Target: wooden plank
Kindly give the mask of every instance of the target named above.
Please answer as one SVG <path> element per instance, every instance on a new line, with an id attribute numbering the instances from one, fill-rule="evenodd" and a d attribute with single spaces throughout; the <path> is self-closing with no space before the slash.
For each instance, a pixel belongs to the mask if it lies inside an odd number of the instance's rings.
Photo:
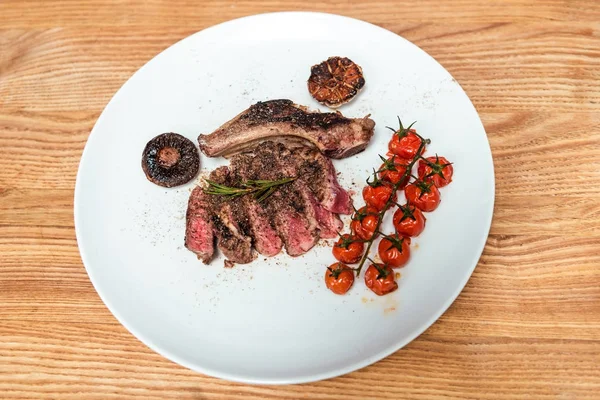
<path id="1" fill-rule="evenodd" d="M 250 386 L 216 380 L 191 372 L 164 359 L 141 344 L 131 341 L 127 332 L 118 325 L 46 323 L 32 323 L 11 322 L 0 324 L 0 334 L 5 340 L 0 343 L 0 353 L 9 354 L 0 365 L 0 391 L 12 398 L 48 398 L 77 399 L 84 394 L 86 398 L 112 398 L 127 399 L 141 396 L 147 399 L 181 398 L 275 399 L 297 398 L 324 399 L 405 399 L 424 398 L 515 399 L 533 396 L 537 399 L 569 398 L 592 399 L 600 388 L 600 372 L 597 367 L 600 357 L 600 346 L 591 347 L 587 341 L 549 339 L 521 340 L 499 337 L 489 338 L 465 337 L 446 340 L 424 335 L 401 351 L 378 363 L 346 376 L 312 384 L 280 386 Z M 376 387 L 375 382 L 386 383 Z"/>
<path id="2" fill-rule="evenodd" d="M 207 0 L 200 2 L 179 2 L 176 6 L 171 3 L 158 0 L 147 0 L 142 3 L 113 1 L 68 2 L 57 0 L 35 2 L 36 6 L 17 0 L 4 0 L 0 5 L 0 26 L 16 28 L 103 26 L 128 26 L 175 27 L 184 25 L 202 28 L 231 19 L 259 13 L 283 11 L 316 11 L 334 13 L 362 19 L 378 24 L 401 20 L 406 21 L 446 23 L 455 21 L 477 23 L 516 21 L 520 22 L 581 21 L 600 21 L 600 6 L 595 0 L 546 0 L 536 2 L 534 7 L 531 1 L 521 0 L 507 0 L 490 3 L 477 0 L 461 0 L 449 1 L 427 0 L 416 2 L 408 0 L 349 1 L 323 0 L 317 3 L 293 2 L 282 3 L 272 0 L 242 0 L 235 1 Z"/>
<path id="3" fill-rule="evenodd" d="M 600 340 L 597 333 L 600 328 L 600 304 L 597 300 L 597 284 L 600 280 L 600 251 L 600 237 L 507 235 L 491 235 L 479 264 L 467 286 L 457 301 L 433 329 L 437 338 L 462 336 L 472 331 L 479 337 L 505 336 L 510 337 L 559 339 Z M 0 321 L 62 322 L 66 323 L 93 322 L 111 323 L 113 319 L 100 301 L 80 263 L 78 250 L 70 229 L 56 229 L 51 235 L 40 237 L 34 228 L 0 228 L 0 300 Z"/>
<path id="4" fill-rule="evenodd" d="M 597 83 L 600 79 L 600 53 L 598 24 L 593 22 L 530 24 L 507 23 L 493 24 L 417 24 L 404 22 L 384 25 L 420 46 L 439 61 L 457 79 L 480 111 L 583 111 L 597 111 L 600 107 L 600 96 Z M 0 46 L 4 48 L 0 55 L 0 107 L 5 110 L 58 111 L 102 110 L 113 95 L 132 74 L 155 55 L 176 42 L 195 32 L 197 28 L 153 26 L 149 29 L 141 27 L 130 28 L 116 27 L 110 29 L 93 27 L 37 30 L 0 30 Z"/>

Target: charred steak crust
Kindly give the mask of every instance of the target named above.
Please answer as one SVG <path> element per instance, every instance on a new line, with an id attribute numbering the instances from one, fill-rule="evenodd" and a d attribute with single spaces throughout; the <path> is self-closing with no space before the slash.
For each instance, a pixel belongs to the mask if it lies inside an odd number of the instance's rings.
<path id="1" fill-rule="evenodd" d="M 307 112 L 305 108 L 297 106 L 290 100 L 284 99 L 279 100 L 272 100 L 263 102 L 259 102 L 251 106 L 240 118 L 242 120 L 247 120 L 251 125 L 265 123 L 288 122 L 300 127 L 311 130 L 322 129 L 328 129 L 336 125 L 344 124 L 349 124 L 353 120 L 343 117 L 341 114 L 332 112 L 325 113 L 313 112 Z"/>
<path id="2" fill-rule="evenodd" d="M 281 99 L 256 103 L 208 135 L 202 134 L 198 136 L 199 148 L 209 157 L 228 156 L 242 152 L 254 147 L 257 143 L 266 140 L 274 140 L 299 141 L 316 147 L 327 156 L 333 158 L 345 158 L 364 150 L 373 135 L 375 122 L 368 117 L 353 119 L 344 117 L 341 113 L 329 113 L 311 112 L 305 107 L 294 104 L 291 100 Z"/>

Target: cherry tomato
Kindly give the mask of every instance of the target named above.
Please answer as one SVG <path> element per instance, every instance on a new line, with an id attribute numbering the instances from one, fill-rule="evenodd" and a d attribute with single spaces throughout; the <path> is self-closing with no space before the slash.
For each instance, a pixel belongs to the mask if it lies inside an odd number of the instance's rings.
<path id="1" fill-rule="evenodd" d="M 406 205 L 400 206 L 395 212 L 393 218 L 393 224 L 398 234 L 410 237 L 417 237 L 425 228 L 426 219 L 421 210 L 408 203 Z"/>
<path id="2" fill-rule="evenodd" d="M 392 155 L 392 158 L 386 159 L 380 156 L 383 162 L 379 170 L 379 178 L 392 184 L 399 184 L 398 188 L 402 189 L 408 181 L 409 177 L 404 175 L 406 172 L 407 167 L 410 161 L 406 160 L 400 158 L 395 155 Z M 401 179 L 403 181 L 400 183 Z"/>
<path id="3" fill-rule="evenodd" d="M 423 141 L 423 139 L 417 135 L 415 130 L 411 129 L 402 129 L 395 132 L 388 145 L 389 151 L 401 158 L 412 160 L 417 154 L 417 152 Z M 424 153 L 427 142 L 421 148 L 420 155 Z"/>
<path id="4" fill-rule="evenodd" d="M 353 233 L 358 237 L 364 240 L 369 240 L 373 235 L 377 226 L 378 218 L 378 211 L 374 208 L 365 206 L 360 209 L 356 211 L 352 217 L 352 221 L 350 226 Z"/>
<path id="5" fill-rule="evenodd" d="M 411 239 L 407 237 L 403 237 L 396 234 L 395 235 L 383 237 L 379 244 L 378 249 L 379 255 L 383 263 L 393 268 L 398 268 L 404 266 L 408 261 L 410 257 L 410 247 Z"/>
<path id="6" fill-rule="evenodd" d="M 426 212 L 430 212 L 436 209 L 440 202 L 440 193 L 437 187 L 431 182 L 417 181 L 405 187 L 405 194 L 408 202 L 414 205 L 421 210 Z"/>
<path id="7" fill-rule="evenodd" d="M 361 258 L 363 254 L 364 246 L 362 240 L 347 234 L 341 236 L 339 240 L 335 244 L 333 248 L 333 254 L 336 259 L 344 263 L 352 264 L 358 262 Z"/>
<path id="8" fill-rule="evenodd" d="M 325 275 L 325 281 L 327 288 L 336 294 L 343 294 L 347 292 L 353 284 L 355 279 L 353 270 L 345 264 L 337 262 L 333 264 L 327 268 Z"/>
<path id="9" fill-rule="evenodd" d="M 453 167 L 445 157 L 438 157 L 437 155 L 434 157 L 428 157 L 424 160 L 419 160 L 418 175 L 421 180 L 428 181 L 432 181 L 439 188 L 447 185 L 452 181 Z"/>
<path id="10" fill-rule="evenodd" d="M 398 284 L 396 283 L 393 270 L 388 266 L 381 264 L 371 264 L 365 272 L 365 285 L 376 294 L 381 296 L 394 291 L 398 288 Z"/>
<path id="11" fill-rule="evenodd" d="M 376 182 L 368 182 L 368 184 L 363 190 L 363 197 L 367 205 L 377 210 L 382 212 L 391 196 L 395 202 L 397 198 L 397 193 L 393 189 L 392 185 L 386 182 L 379 180 L 374 181 Z"/>

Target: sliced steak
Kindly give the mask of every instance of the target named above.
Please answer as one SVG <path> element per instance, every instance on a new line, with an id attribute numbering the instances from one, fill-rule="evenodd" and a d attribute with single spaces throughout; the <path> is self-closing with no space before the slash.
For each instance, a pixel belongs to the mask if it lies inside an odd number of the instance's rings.
<path id="1" fill-rule="evenodd" d="M 252 237 L 254 246 L 259 253 L 265 256 L 273 256 L 279 253 L 283 247 L 283 243 L 274 226 L 274 222 L 269 216 L 264 208 L 251 196 L 244 196 L 239 199 L 240 207 L 245 210 L 248 228 L 248 235 Z M 253 178 L 249 177 L 248 171 L 253 161 L 254 156 L 247 154 L 240 154 L 232 159 L 230 169 L 235 181 L 245 181 Z"/>
<path id="2" fill-rule="evenodd" d="M 208 264 L 212 258 L 214 253 L 214 242 L 213 225 L 211 217 L 211 207 L 210 196 L 204 193 L 201 187 L 197 186 L 190 195 L 186 217 L 185 247 L 194 252 L 203 263 Z"/>
<path id="3" fill-rule="evenodd" d="M 283 245 L 282 241 L 273 225 L 273 223 L 270 218 L 266 215 L 265 209 L 260 206 L 256 201 L 252 200 L 246 203 L 251 222 L 252 236 L 255 239 L 253 243 L 259 253 L 265 256 L 274 256 L 281 252 Z"/>
<path id="4" fill-rule="evenodd" d="M 319 235 L 324 238 L 333 238 L 337 237 L 337 233 L 343 228 L 343 224 L 337 215 L 327 209 L 320 203 L 311 187 L 312 182 L 318 181 L 322 184 L 327 184 L 327 177 L 322 174 L 323 170 L 316 170 L 312 165 L 312 159 L 306 159 L 303 155 L 305 147 L 301 148 L 294 148 L 290 150 L 282 150 L 282 144 L 276 144 L 277 150 L 274 151 L 283 156 L 279 162 L 284 164 L 283 170 L 290 175 L 297 176 L 294 186 L 300 195 L 305 207 L 307 210 L 306 216 L 312 221 L 314 218 L 314 222 L 319 229 Z M 314 151 L 320 154 L 316 149 Z"/>
<path id="5" fill-rule="evenodd" d="M 310 192 L 309 200 L 315 211 L 315 215 L 319 225 L 319 234 L 321 238 L 329 239 L 337 237 L 339 232 L 343 229 L 343 224 L 338 215 L 326 209 L 320 204 L 315 196 Z"/>
<path id="6" fill-rule="evenodd" d="M 285 246 L 287 253 L 292 256 L 298 256 L 310 250 L 319 240 L 318 226 L 314 213 L 307 206 L 302 194 L 294 184 L 282 186 L 277 190 L 261 204 L 265 209 L 267 214 L 271 216 L 274 225 Z M 279 144 L 271 142 L 264 142 L 255 148 L 251 165 L 246 169 L 250 179 L 280 179 L 291 176 L 296 176 L 285 165 L 278 153 L 281 149 Z"/>
<path id="7" fill-rule="evenodd" d="M 213 222 L 218 246 L 222 253 L 232 262 L 241 264 L 245 264 L 254 260 L 256 256 L 252 249 L 252 241 L 248 236 L 244 236 L 240 230 L 235 220 L 229 203 L 224 202 L 218 211 L 218 214 L 213 214 Z"/>
<path id="8" fill-rule="evenodd" d="M 271 142 L 265 142 L 259 146 L 258 152 L 267 152 L 272 158 L 273 167 L 282 172 L 285 177 L 296 177 L 297 179 L 290 185 L 289 192 L 295 202 L 298 202 L 300 207 L 304 210 L 304 214 L 308 222 L 308 229 L 311 231 L 316 231 L 320 226 L 317 216 L 316 204 L 314 196 L 309 188 L 303 178 L 302 170 L 303 160 L 298 158 L 293 151 L 281 143 Z M 314 236 L 319 236 L 319 232 L 316 232 Z"/>
<path id="9" fill-rule="evenodd" d="M 336 172 L 331 160 L 324 156 L 317 150 L 304 147 L 293 149 L 297 155 L 303 158 L 307 162 L 303 165 L 302 173 L 306 178 L 307 183 L 325 209 L 337 214 L 351 214 L 353 210 L 353 203 L 351 198 L 347 191 L 340 186 L 337 180 Z"/>
<path id="10" fill-rule="evenodd" d="M 243 210 L 240 208 L 239 199 L 228 199 L 221 196 L 211 195 L 211 220 L 213 224 L 214 232 L 217 239 L 217 244 L 222 253 L 232 262 L 242 264 L 249 263 L 257 257 L 252 248 L 252 239 L 246 235 L 242 227 L 247 222 L 238 220 L 242 215 Z M 217 183 L 228 185 L 232 184 L 229 179 L 229 171 L 228 167 L 219 167 L 210 174 L 210 179 Z"/>
<path id="11" fill-rule="evenodd" d="M 251 151 L 237 154 L 231 158 L 230 167 L 219 167 L 210 174 L 211 181 L 228 186 L 238 186 L 242 182 L 250 180 L 276 180 L 295 176 L 295 181 L 280 186 L 268 197 L 260 203 L 251 195 L 232 198 L 216 195 L 208 195 L 199 187 L 192 192 L 188 205 L 186 235 L 186 247 L 193 251 L 207 264 L 212 257 L 214 252 L 214 240 L 216 236 L 218 249 L 228 258 L 225 264 L 248 263 L 256 258 L 255 250 L 266 256 L 277 255 L 284 246 L 289 255 L 298 256 L 307 252 L 318 242 L 319 238 L 334 238 L 343 227 L 337 213 L 351 213 L 352 202 L 347 192 L 339 186 L 332 162 L 314 148 L 300 147 L 290 147 L 276 141 L 265 141 L 253 147 Z"/>
<path id="12" fill-rule="evenodd" d="M 261 141 L 285 137 L 294 140 L 312 144 L 328 157 L 335 158 L 345 158 L 364 150 L 373 135 L 375 122 L 367 116 L 363 118 L 354 119 L 346 118 L 340 113 L 324 113 L 307 111 L 306 107 L 294 104 L 291 100 L 282 99 L 256 103 L 208 135 L 201 134 L 198 138 L 200 149 L 209 157 L 229 156 L 251 148 Z"/>

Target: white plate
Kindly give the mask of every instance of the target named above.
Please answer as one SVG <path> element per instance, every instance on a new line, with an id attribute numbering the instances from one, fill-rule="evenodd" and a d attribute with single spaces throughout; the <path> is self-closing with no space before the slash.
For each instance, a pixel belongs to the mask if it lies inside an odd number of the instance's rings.
<path id="1" fill-rule="evenodd" d="M 489 231 L 493 209 L 494 181 L 492 158 L 485 131 L 472 104 L 457 82 L 430 56 L 406 40 L 375 25 L 339 16 L 311 13 L 274 13 L 239 19 L 204 30 L 173 45 L 146 64 L 113 97 L 95 125 L 82 156 L 75 192 L 75 219 L 78 242 L 85 267 L 99 295 L 118 320 L 146 345 L 173 361 L 200 372 L 235 381 L 272 384 L 308 382 L 333 377 L 364 367 L 393 353 L 422 333 L 446 310 L 464 287 L 479 259 Z M 360 117 L 370 113 L 377 124 L 374 138 L 365 152 L 335 163 L 343 185 L 359 192 L 370 169 L 378 165 L 377 153 L 385 154 L 389 133 L 385 125 L 396 126 L 397 114 L 408 124 L 416 119 L 418 132 L 432 140 L 427 154 L 440 153 L 455 163 L 455 182 L 443 189 L 441 206 L 428 216 L 426 231 L 414 241 L 412 260 L 402 271 L 398 292 L 377 298 L 359 278 L 349 294 L 337 297 L 325 288 L 323 278 L 326 265 L 334 262 L 328 246 L 318 246 L 303 257 L 293 259 L 284 255 L 225 270 L 221 258 L 204 267 L 183 245 L 187 199 L 193 183 L 174 189 L 163 189 L 147 181 L 140 166 L 142 150 L 149 139 L 162 132 L 175 131 L 195 141 L 198 134 L 210 132 L 256 101 L 283 97 L 325 111 L 308 94 L 306 84 L 310 66 L 334 55 L 347 56 L 362 66 L 367 84 L 355 100 L 340 110 L 347 116 Z M 201 157 L 202 168 L 212 169 L 224 160 Z M 355 196 L 357 205 L 362 203 L 360 194 Z"/>

